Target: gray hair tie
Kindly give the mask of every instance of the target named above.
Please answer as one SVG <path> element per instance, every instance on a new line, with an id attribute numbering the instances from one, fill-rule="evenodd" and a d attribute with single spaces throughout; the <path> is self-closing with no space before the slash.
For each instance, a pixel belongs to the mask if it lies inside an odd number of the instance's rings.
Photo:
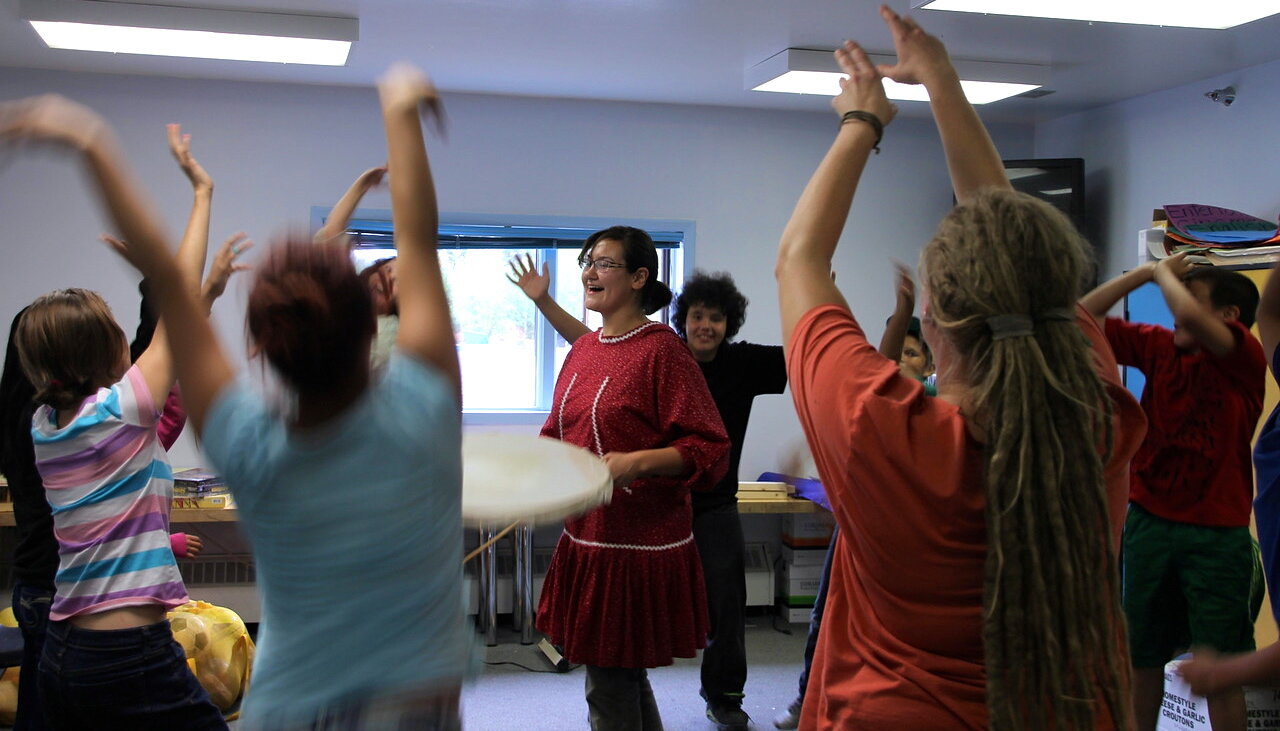
<path id="1" fill-rule="evenodd" d="M 1037 322 L 1056 321 L 1074 321 L 1074 314 L 1069 308 L 1053 308 L 1043 312 L 1039 317 L 1033 320 L 1031 316 L 1024 314 L 1004 314 L 991 316 L 985 319 L 992 334 L 992 340 L 997 341 L 1010 338 L 1030 336 L 1034 334 L 1034 329 Z"/>

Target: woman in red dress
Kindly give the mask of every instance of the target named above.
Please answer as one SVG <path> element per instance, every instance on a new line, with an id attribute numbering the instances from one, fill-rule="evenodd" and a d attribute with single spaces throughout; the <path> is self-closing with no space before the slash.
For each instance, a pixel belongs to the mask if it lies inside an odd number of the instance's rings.
<path id="1" fill-rule="evenodd" d="M 693 657 L 704 645 L 708 627 L 703 577 L 692 533 L 690 490 L 712 488 L 727 468 L 729 440 L 706 383 L 687 347 L 670 328 L 645 316 L 669 304 L 672 292 L 655 278 L 657 255 L 651 238 L 641 229 L 614 226 L 589 236 L 580 255 L 586 307 L 602 314 L 603 328 L 576 339 L 558 377 L 552 409 L 541 433 L 591 450 L 607 462 L 615 482 L 612 503 L 567 521 L 547 574 L 538 611 L 538 626 L 571 662 L 587 665 L 586 696 L 592 729 L 661 729 L 661 720 L 644 668 L 670 665 L 674 657 Z"/>

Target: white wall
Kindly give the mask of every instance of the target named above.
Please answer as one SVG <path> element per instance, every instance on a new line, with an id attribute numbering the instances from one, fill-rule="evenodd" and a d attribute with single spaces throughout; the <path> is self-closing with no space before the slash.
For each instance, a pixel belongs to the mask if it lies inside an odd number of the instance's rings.
<path id="1" fill-rule="evenodd" d="M 1280 62 L 1272 62 L 1037 125 L 1035 132 L 1036 157 L 1084 157 L 1088 203 L 1098 223 L 1096 228 L 1109 252 L 1105 271 L 1114 276 L 1137 262 L 1137 231 L 1150 225 L 1152 209 L 1171 203 L 1200 203 L 1223 206 L 1274 221 L 1280 213 L 1280 188 L 1274 180 L 1280 165 L 1280 145 L 1276 133 L 1280 110 Z M 1233 84 L 1238 92 L 1237 100 L 1230 108 L 1210 102 L 1203 93 Z"/>
<path id="2" fill-rule="evenodd" d="M 683 219 L 696 221 L 696 266 L 731 272 L 752 304 L 740 338 L 763 343 L 781 342 L 772 267 L 776 243 L 797 196 L 834 136 L 834 114 L 462 95 L 446 96 L 450 125 L 446 142 L 429 141 L 442 211 L 471 213 Z M 185 219 L 191 195 L 166 150 L 163 123 L 178 120 L 193 136 L 194 153 L 216 178 L 211 245 L 238 229 L 265 243 L 286 224 L 305 225 L 312 206 L 331 204 L 356 173 L 385 159 L 375 95 L 367 89 L 184 80 L 5 69 L 0 78 L 0 99 L 57 90 L 98 109 L 118 128 L 122 143 L 177 235 Z M 0 161 L 0 313 L 11 313 L 54 287 L 87 286 L 103 292 L 128 330 L 136 323 L 135 275 L 94 239 L 104 226 L 70 162 L 49 153 Z M 890 256 L 913 262 L 952 199 L 933 123 L 904 117 L 888 128 L 881 155 L 872 157 L 835 264 L 841 288 L 877 338 L 893 302 Z M 758 398 L 741 466 L 745 477 L 778 467 L 781 455 L 802 440 L 789 397 Z M 214 312 L 223 340 L 242 353 L 242 288 L 235 285 Z M 992 131 L 1006 158 L 1031 156 L 1033 136 L 1031 127 L 1004 125 Z M 189 442 L 174 454 L 174 464 L 193 464 L 198 458 Z M 389 207 L 384 193 L 367 201 L 369 207 Z M 494 288 L 511 286 L 495 271 Z"/>

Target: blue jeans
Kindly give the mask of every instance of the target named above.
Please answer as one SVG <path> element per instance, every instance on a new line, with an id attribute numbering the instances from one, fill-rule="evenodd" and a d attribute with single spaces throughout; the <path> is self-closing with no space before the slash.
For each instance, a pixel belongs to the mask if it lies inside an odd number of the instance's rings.
<path id="1" fill-rule="evenodd" d="M 52 589 L 43 588 L 17 582 L 13 590 L 12 605 L 23 639 L 23 654 L 19 676 L 28 680 L 18 683 L 18 703 L 14 731 L 42 731 L 49 727 L 45 719 L 37 678 L 39 662 L 45 641 L 51 604 L 54 593 Z"/>
<path id="2" fill-rule="evenodd" d="M 827 553 L 825 557 L 819 586 L 811 616 L 811 620 L 806 641 L 803 670 L 799 678 L 799 689 L 798 698 L 802 701 L 806 693 L 806 689 L 812 662 L 819 636 L 827 599 L 827 590 L 830 579 L 832 560 L 840 530 L 836 527 L 833 531 Z"/>
<path id="3" fill-rule="evenodd" d="M 64 621 L 50 622 L 39 669 L 39 683 L 50 728 L 59 729 L 227 729 L 223 716 L 187 667 L 183 650 L 173 638 L 168 621 L 124 630 L 86 630 Z"/>

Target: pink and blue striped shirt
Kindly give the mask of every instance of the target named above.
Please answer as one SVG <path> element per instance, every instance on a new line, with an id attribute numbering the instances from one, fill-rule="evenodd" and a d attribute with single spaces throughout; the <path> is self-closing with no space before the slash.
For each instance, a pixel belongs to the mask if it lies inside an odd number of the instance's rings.
<path id="1" fill-rule="evenodd" d="M 59 544 L 60 564 L 55 579 L 56 592 L 49 617 L 54 620 L 139 605 L 177 606 L 189 600 L 169 540 L 169 509 L 172 497 L 172 471 L 156 433 L 159 411 L 136 365 L 114 387 L 100 389 L 81 404 L 73 421 L 59 430 L 54 409 L 44 405 L 34 413 L 32 434 L 37 464 L 54 517 L 54 532 Z"/>

